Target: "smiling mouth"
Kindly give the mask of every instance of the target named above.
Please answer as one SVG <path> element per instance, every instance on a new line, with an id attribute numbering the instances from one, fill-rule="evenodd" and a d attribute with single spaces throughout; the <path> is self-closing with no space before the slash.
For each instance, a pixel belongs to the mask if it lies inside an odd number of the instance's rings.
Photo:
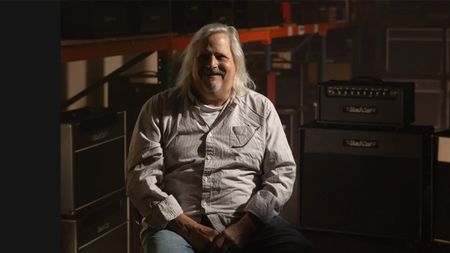
<path id="1" fill-rule="evenodd" d="M 204 75 L 208 78 L 211 79 L 217 77 L 222 77 L 222 75 L 218 74 L 211 74 L 207 75 Z"/>
<path id="2" fill-rule="evenodd" d="M 203 71 L 202 70 L 202 75 L 209 77 L 218 76 L 219 76 L 223 77 L 225 74 L 224 72 L 219 70 L 214 71 L 210 71 L 207 70 Z"/>

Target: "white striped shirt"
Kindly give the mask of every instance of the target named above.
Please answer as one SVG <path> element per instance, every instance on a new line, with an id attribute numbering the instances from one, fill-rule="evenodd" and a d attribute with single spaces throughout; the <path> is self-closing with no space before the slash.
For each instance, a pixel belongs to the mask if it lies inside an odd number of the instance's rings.
<path id="1" fill-rule="evenodd" d="M 132 202 L 144 218 L 144 229 L 149 226 L 155 229 L 162 229 L 173 219 L 183 213 L 200 222 L 201 215 L 206 215 L 216 230 L 222 231 L 247 211 L 257 215 L 264 223 L 277 214 L 291 195 L 296 173 L 296 165 L 278 115 L 272 103 L 262 95 L 250 90 L 244 95 L 233 93 L 228 103 L 222 112 L 212 124 L 208 125 L 200 115 L 199 108 L 191 96 L 182 96 L 176 87 L 162 92 L 154 96 L 145 103 L 138 119 L 132 136 L 128 158 L 127 192 Z"/>

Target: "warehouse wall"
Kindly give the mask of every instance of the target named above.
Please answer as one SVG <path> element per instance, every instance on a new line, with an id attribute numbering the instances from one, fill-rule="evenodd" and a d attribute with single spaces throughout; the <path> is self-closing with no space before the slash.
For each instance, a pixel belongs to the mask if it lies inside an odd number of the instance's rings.
<path id="1" fill-rule="evenodd" d="M 118 55 L 120 56 L 115 56 L 96 59 L 75 61 L 61 64 L 61 103 L 74 96 L 94 83 L 115 70 L 121 66 L 136 55 Z M 106 82 L 105 84 L 87 96 L 82 98 L 67 108 L 65 110 L 71 110 L 87 106 L 101 106 L 108 107 L 108 86 Z M 141 62 L 123 73 L 123 74 L 137 72 L 146 70 L 157 71 L 157 53 L 154 53 Z"/>

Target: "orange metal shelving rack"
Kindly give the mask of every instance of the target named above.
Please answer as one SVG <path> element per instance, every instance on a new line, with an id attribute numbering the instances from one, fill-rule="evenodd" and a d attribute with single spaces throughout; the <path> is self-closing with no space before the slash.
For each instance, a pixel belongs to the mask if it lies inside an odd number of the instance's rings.
<path id="1" fill-rule="evenodd" d="M 181 35 L 173 34 L 167 34 L 163 35 L 146 36 L 117 38 L 108 38 L 96 40 L 67 40 L 61 42 L 61 53 L 60 58 L 62 63 L 79 60 L 85 60 L 111 56 L 138 53 L 152 51 L 166 50 L 172 52 L 183 50 L 190 41 L 192 34 Z M 337 29 L 345 27 L 348 24 L 345 22 L 309 24 L 302 25 L 291 24 L 275 27 L 267 27 L 247 29 L 238 29 L 242 43 L 251 42 L 259 42 L 269 45 L 272 43 L 272 39 L 279 38 L 298 36 L 315 33 L 321 36 L 326 35 L 327 31 L 331 29 Z"/>

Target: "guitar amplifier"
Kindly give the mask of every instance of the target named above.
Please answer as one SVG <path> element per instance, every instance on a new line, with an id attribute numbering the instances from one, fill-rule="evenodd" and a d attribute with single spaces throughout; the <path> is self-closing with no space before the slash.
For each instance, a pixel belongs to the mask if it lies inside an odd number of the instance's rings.
<path id="1" fill-rule="evenodd" d="M 60 211 L 62 215 L 74 216 L 84 209 L 96 204 L 99 200 L 106 199 L 125 188 L 125 145 L 126 141 L 125 134 L 125 112 L 117 112 L 104 108 L 86 107 L 70 111 L 64 112 L 61 115 L 60 136 L 61 140 L 60 149 Z"/>
<path id="2" fill-rule="evenodd" d="M 414 121 L 414 83 L 410 82 L 387 82 L 377 79 L 362 79 L 356 78 L 349 80 L 331 80 L 327 82 L 319 83 L 319 109 L 318 122 L 325 123 L 352 125 L 367 125 L 393 127 L 405 127 Z"/>
<path id="3" fill-rule="evenodd" d="M 300 128 L 300 155 L 301 159 L 299 167 L 300 203 L 300 225 L 302 229 L 373 237 L 411 240 L 418 241 L 425 238 L 423 229 L 427 220 L 426 198 L 431 168 L 431 135 L 434 131 L 433 127 L 412 125 L 402 129 L 392 129 L 364 126 L 328 126 L 317 124 L 308 124 Z"/>
<path id="4" fill-rule="evenodd" d="M 91 252 L 128 253 L 128 240 L 127 202 L 124 189 L 106 199 L 98 200 L 96 204 L 82 210 L 75 216 L 70 216 L 62 215 L 60 221 L 61 238 L 60 243 L 60 253 L 87 253 Z"/>
<path id="5" fill-rule="evenodd" d="M 431 220 L 432 228 L 432 240 L 439 243 L 445 243 L 450 245 L 450 183 L 450 129 L 433 134 L 433 162 L 432 185 L 432 222 Z"/>
<path id="6" fill-rule="evenodd" d="M 126 122 L 127 148 L 128 148 L 133 130 L 140 111 L 144 103 L 151 97 L 167 88 L 166 83 L 162 82 L 153 83 L 148 79 L 155 78 L 161 79 L 160 77 L 148 75 L 143 73 L 136 74 L 124 75 L 113 79 L 109 83 L 108 97 L 109 101 L 109 108 L 115 111 L 126 111 Z"/>

